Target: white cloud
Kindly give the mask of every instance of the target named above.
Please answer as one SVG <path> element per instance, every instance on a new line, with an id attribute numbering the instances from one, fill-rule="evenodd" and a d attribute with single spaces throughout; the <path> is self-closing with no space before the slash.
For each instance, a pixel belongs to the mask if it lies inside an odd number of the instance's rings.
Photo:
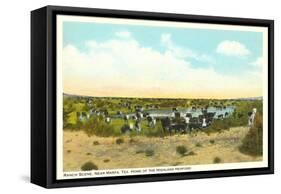
<path id="1" fill-rule="evenodd" d="M 260 56 L 262 57 L 259 57 L 254 61 L 250 63 L 250 65 L 258 67 L 262 67 L 262 66 L 266 65 L 267 62 L 264 56 Z"/>
<path id="2" fill-rule="evenodd" d="M 116 36 L 122 38 L 131 38 L 131 33 L 128 31 L 119 31 L 115 33 Z"/>
<path id="3" fill-rule="evenodd" d="M 249 63 L 250 66 L 252 67 L 250 72 L 249 73 L 257 77 L 262 78 L 262 74 L 263 66 L 265 66 L 267 63 L 266 58 L 263 56 L 258 57 L 255 61 Z"/>
<path id="4" fill-rule="evenodd" d="M 246 56 L 250 54 L 250 52 L 246 47 L 245 45 L 239 42 L 235 41 L 226 40 L 222 42 L 217 46 L 216 52 L 222 54 L 229 56 Z"/>
<path id="5" fill-rule="evenodd" d="M 193 59 L 198 61 L 203 62 L 210 64 L 214 64 L 215 63 L 215 59 L 209 55 L 205 54 L 201 54 L 186 47 L 184 47 L 184 48 L 178 45 L 177 45 L 172 41 L 171 34 L 165 33 L 161 35 L 161 43 L 166 47 L 167 51 L 180 58 L 188 58 Z"/>
<path id="6" fill-rule="evenodd" d="M 141 46 L 134 38 L 128 39 L 113 39 L 102 42 L 98 42 L 94 40 L 86 42 L 87 50 L 83 51 L 70 44 L 63 47 L 63 72 L 64 88 L 65 92 L 89 95 L 106 96 L 140 96 L 149 97 L 158 95 L 161 97 L 208 97 L 212 96 L 233 97 L 236 95 L 241 98 L 241 93 L 253 93 L 257 84 L 260 80 L 253 79 L 249 76 L 240 75 L 238 80 L 236 76 L 218 74 L 213 68 L 193 68 L 188 60 L 181 58 L 181 50 L 178 51 L 176 47 L 167 48 L 166 52 L 162 53 L 151 48 Z M 170 36 L 162 36 L 162 40 L 170 45 Z"/>

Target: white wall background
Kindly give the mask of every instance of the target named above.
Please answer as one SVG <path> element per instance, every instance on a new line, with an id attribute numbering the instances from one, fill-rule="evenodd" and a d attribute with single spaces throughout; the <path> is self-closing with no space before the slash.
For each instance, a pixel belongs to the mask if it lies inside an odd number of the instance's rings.
<path id="1" fill-rule="evenodd" d="M 8 0 L 1 1 L 0 22 L 0 46 L 1 50 L 0 65 L 0 84 L 1 92 L 0 99 L 1 104 L 0 119 L 0 193 L 14 193 L 18 192 L 35 193 L 121 193 L 191 193 L 225 193 L 229 194 L 234 193 L 266 193 L 271 191 L 276 193 L 279 188 L 281 177 L 280 173 L 281 161 L 281 157 L 279 151 L 281 144 L 278 140 L 280 136 L 280 130 L 281 124 L 279 118 L 281 115 L 281 92 L 277 84 L 281 81 L 280 57 L 279 53 L 280 49 L 280 37 L 281 29 L 280 25 L 281 17 L 279 1 L 277 0 L 256 1 L 236 0 L 229 1 L 223 0 L 165 0 L 154 1 L 152 0 L 142 0 L 138 1 L 134 0 L 82 0 L 78 1 L 58 0 L 27 0 L 23 1 Z M 148 183 L 117 185 L 92 187 L 46 190 L 29 183 L 30 159 L 30 57 L 30 11 L 46 5 L 59 5 L 104 8 L 147 11 L 167 12 L 191 14 L 212 15 L 255 18 L 275 19 L 275 72 L 276 77 L 275 81 L 276 85 L 275 96 L 276 100 L 275 105 L 276 124 L 275 128 L 276 152 L 276 171 L 275 175 L 270 175 L 194 180 Z"/>

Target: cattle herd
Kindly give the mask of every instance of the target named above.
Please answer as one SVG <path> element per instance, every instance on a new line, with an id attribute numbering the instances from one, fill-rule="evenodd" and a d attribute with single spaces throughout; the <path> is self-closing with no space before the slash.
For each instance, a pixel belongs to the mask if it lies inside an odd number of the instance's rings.
<path id="1" fill-rule="evenodd" d="M 82 122 L 87 120 L 94 116 L 100 116 L 107 124 L 111 124 L 114 119 L 120 119 L 124 121 L 124 123 L 120 130 L 121 130 L 121 133 L 128 133 L 133 131 L 140 132 L 142 131 L 144 125 L 150 128 L 154 128 L 157 124 L 161 127 L 164 132 L 173 133 L 186 133 L 190 132 L 195 129 L 202 129 L 206 128 L 216 119 L 222 120 L 230 115 L 231 113 L 227 111 L 221 111 L 222 109 L 226 109 L 226 107 L 213 107 L 213 111 L 211 111 L 207 108 L 199 108 L 193 107 L 188 111 L 179 110 L 175 107 L 171 108 L 169 114 L 156 115 L 152 113 L 149 109 L 145 109 L 141 106 L 135 106 L 133 113 L 122 113 L 122 111 L 116 111 L 116 114 L 109 114 L 107 109 L 101 109 L 97 110 L 92 106 L 91 101 L 87 101 L 87 105 L 91 109 L 87 112 L 77 112 L 77 119 Z M 219 111 L 217 113 L 214 109 Z"/>

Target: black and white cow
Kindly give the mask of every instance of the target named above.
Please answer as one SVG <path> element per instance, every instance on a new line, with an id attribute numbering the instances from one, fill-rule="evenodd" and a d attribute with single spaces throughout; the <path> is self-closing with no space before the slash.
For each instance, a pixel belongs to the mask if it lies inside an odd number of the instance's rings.
<path id="1" fill-rule="evenodd" d="M 135 123 L 135 128 L 137 132 L 141 132 L 142 128 L 141 130 L 141 121 L 139 120 L 138 119 Z"/>
<path id="2" fill-rule="evenodd" d="M 252 112 L 248 112 L 248 125 L 251 126 L 254 124 L 255 117 L 257 110 L 256 108 L 253 108 Z"/>

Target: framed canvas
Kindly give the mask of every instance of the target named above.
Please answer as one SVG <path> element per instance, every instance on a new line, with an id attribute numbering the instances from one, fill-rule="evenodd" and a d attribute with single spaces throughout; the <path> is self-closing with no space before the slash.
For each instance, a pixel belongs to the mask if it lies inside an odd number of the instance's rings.
<path id="1" fill-rule="evenodd" d="M 48 6 L 31 12 L 31 182 L 48 188 L 156 181 L 266 174 L 272 174 L 274 170 L 274 146 L 273 130 L 274 126 L 273 63 L 274 39 L 273 34 L 274 22 L 269 20 L 205 16 L 83 8 Z"/>

